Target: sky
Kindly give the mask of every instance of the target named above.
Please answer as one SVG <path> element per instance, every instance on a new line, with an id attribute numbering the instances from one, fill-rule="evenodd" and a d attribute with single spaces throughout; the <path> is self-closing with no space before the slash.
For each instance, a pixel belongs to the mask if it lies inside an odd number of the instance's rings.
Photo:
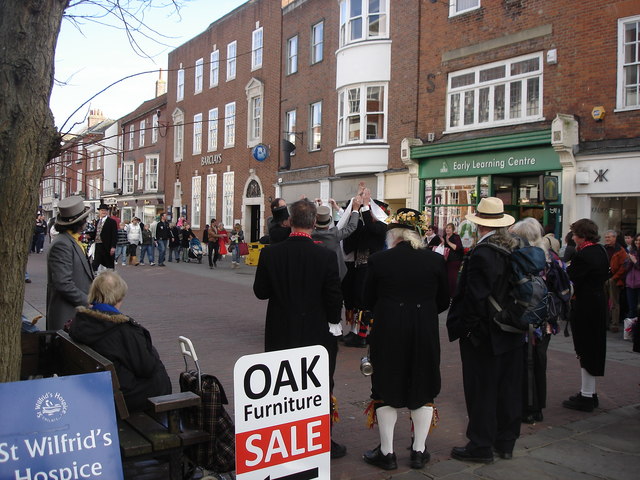
<path id="1" fill-rule="evenodd" d="M 151 41 L 139 35 L 136 38 L 150 58 L 144 58 L 134 52 L 123 30 L 86 21 L 79 28 L 64 18 L 55 53 L 55 82 L 50 103 L 57 127 L 64 132 L 77 131 L 86 124 L 85 118 L 89 108 L 102 110 L 105 116 L 115 120 L 129 113 L 142 103 L 155 96 L 155 85 L 160 67 L 166 70 L 169 52 L 205 30 L 211 23 L 243 4 L 248 0 L 180 0 L 182 6 L 178 14 L 173 7 L 147 9 L 143 22 L 163 36 L 151 33 L 159 42 Z M 74 114 L 71 121 L 66 121 L 83 103 L 112 83 L 124 77 L 143 71 L 153 71 L 153 73 L 137 76 L 119 83 L 102 93 Z M 69 14 L 80 14 L 79 6 L 68 10 Z M 169 0 L 153 0 L 152 4 L 166 4 Z M 120 26 L 118 20 L 112 19 L 108 23 Z M 73 126 L 74 122 L 80 122 L 81 125 Z M 166 71 L 163 78 L 167 80 Z"/>

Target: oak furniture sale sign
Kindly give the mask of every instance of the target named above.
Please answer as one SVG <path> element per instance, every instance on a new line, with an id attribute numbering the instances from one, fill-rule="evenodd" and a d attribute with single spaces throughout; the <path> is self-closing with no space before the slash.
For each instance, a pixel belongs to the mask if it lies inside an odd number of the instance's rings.
<path id="1" fill-rule="evenodd" d="M 236 479 L 241 480 L 330 480 L 330 403 L 328 353 L 323 346 L 310 346 L 241 357 L 234 366 L 234 392 L 236 439 Z"/>

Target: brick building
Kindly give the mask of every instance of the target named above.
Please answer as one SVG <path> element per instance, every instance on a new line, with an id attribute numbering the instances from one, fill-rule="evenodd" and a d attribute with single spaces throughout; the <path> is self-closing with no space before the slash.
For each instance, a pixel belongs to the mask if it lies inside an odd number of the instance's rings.
<path id="1" fill-rule="evenodd" d="M 137 216 L 146 224 L 151 224 L 157 215 L 165 210 L 165 166 L 171 159 L 166 156 L 166 138 L 170 130 L 167 126 L 161 125 L 161 120 L 167 116 L 167 94 L 161 79 L 157 84 L 156 97 L 143 103 L 132 112 L 119 120 L 118 170 L 117 191 L 110 195 L 105 195 L 105 201 L 117 207 L 112 212 L 126 222 Z"/>
<path id="2" fill-rule="evenodd" d="M 406 137 L 415 137 L 417 133 L 418 59 L 419 17 L 416 13 L 422 4 L 418 0 L 369 2 L 362 0 L 298 0 L 287 3 L 283 8 L 283 32 L 282 106 L 283 139 L 294 144 L 296 148 L 288 169 L 280 169 L 277 175 L 278 195 L 291 202 L 303 194 L 324 199 L 333 198 L 340 203 L 348 201 L 356 191 L 359 182 L 364 181 L 371 190 L 374 197 L 385 200 L 394 208 L 407 206 L 417 185 L 417 171 L 410 172 L 401 158 L 401 142 Z M 292 71 L 292 58 L 296 65 Z"/>
<path id="3" fill-rule="evenodd" d="M 515 217 L 533 216 L 554 227 L 557 235 L 566 233 L 571 222 L 583 217 L 592 217 L 600 227 L 637 231 L 640 181 L 640 99 L 639 95 L 640 3 L 627 0 L 609 1 L 587 0 L 577 5 L 569 0 L 460 0 L 423 4 L 420 65 L 419 136 L 409 140 L 411 161 L 419 167 L 421 202 L 439 226 L 452 222 L 467 234 L 463 215 L 473 210 L 481 196 L 498 195 Z"/>
<path id="4" fill-rule="evenodd" d="M 167 118 L 161 119 L 161 125 L 167 127 L 167 144 L 168 160 L 165 166 L 165 197 L 172 217 L 185 213 L 197 235 L 214 217 L 229 229 L 237 222 L 242 223 L 247 240 L 256 241 L 264 232 L 265 209 L 274 195 L 274 176 L 279 158 L 280 128 L 279 113 L 280 91 L 280 69 L 281 7 L 277 1 L 249 1 L 213 23 L 203 32 L 170 53 L 167 104 Z"/>
<path id="5" fill-rule="evenodd" d="M 264 227 L 270 201 L 279 196 L 292 203 L 303 195 L 346 202 L 355 192 L 359 181 L 365 181 L 375 197 L 386 200 L 395 208 L 405 206 L 412 194 L 417 204 L 417 168 L 410 172 L 401 157 L 402 139 L 417 136 L 417 120 L 419 33 L 419 0 L 370 2 L 362 0 L 284 0 L 281 5 L 266 1 L 250 1 L 215 22 L 205 31 L 170 53 L 167 109 L 173 134 L 168 134 L 168 151 L 173 153 L 173 165 L 167 161 L 167 200 L 174 215 L 187 214 L 198 231 L 214 216 L 228 226 L 238 220 L 253 241 L 266 232 Z M 270 156 L 260 163 L 253 156 L 253 147 L 262 144 L 269 148 Z M 256 42 L 260 45 L 260 66 L 255 66 Z M 256 120 L 256 97 L 259 106 Z"/>
<path id="6" fill-rule="evenodd" d="M 105 193 L 115 192 L 116 180 L 117 125 L 116 121 L 106 118 L 101 111 L 93 109 L 89 113 L 86 126 L 76 133 L 64 135 L 61 147 L 61 155 L 51 160 L 45 168 L 41 183 L 40 205 L 42 206 L 42 213 L 49 219 L 57 215 L 57 204 L 59 200 L 71 195 L 80 195 L 84 197 L 88 205 L 96 209 Z"/>
<path id="7" fill-rule="evenodd" d="M 250 0 L 210 25 L 208 29 L 169 53 L 167 107 L 156 108 L 146 103 L 123 119 L 125 131 L 118 148 L 126 168 L 120 168 L 116 184 L 123 192 L 117 199 L 123 214 L 147 217 L 164 208 L 173 218 L 185 214 L 198 234 L 213 217 L 230 227 L 240 221 L 250 242 L 264 234 L 271 199 L 282 196 L 289 203 L 304 195 L 346 202 L 355 192 L 359 181 L 365 181 L 375 197 L 389 202 L 393 210 L 406 206 L 425 209 L 439 228 L 452 221 L 470 241 L 464 218 L 486 194 L 500 196 L 515 217 L 534 216 L 562 235 L 574 219 L 593 217 L 601 227 L 638 231 L 640 187 L 640 114 L 640 4 L 632 0 L 584 0 L 578 9 L 570 0 L 454 0 L 450 1 L 388 0 Z M 142 158 L 160 149 L 157 192 L 143 188 Z M 129 146 L 132 127 L 134 144 L 155 120 L 160 133 L 157 145 Z M 55 172 L 44 182 L 50 192 Z M 114 183 L 104 178 L 104 189 Z"/>

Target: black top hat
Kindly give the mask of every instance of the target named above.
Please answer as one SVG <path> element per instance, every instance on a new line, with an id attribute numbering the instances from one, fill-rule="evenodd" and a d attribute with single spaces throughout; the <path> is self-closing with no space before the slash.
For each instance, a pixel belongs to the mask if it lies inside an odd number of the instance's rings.
<path id="1" fill-rule="evenodd" d="M 109 210 L 110 208 L 109 206 L 104 203 L 101 203 L 98 208 L 98 210 Z"/>
<path id="2" fill-rule="evenodd" d="M 274 209 L 273 210 L 273 222 L 278 223 L 288 219 L 289 217 L 288 207 L 286 206 L 281 206 L 283 207 L 278 207 Z"/>

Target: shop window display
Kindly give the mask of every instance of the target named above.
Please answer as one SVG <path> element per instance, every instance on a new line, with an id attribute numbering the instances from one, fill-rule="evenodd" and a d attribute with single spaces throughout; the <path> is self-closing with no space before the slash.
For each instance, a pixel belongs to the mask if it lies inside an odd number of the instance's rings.
<path id="1" fill-rule="evenodd" d="M 456 231 L 460 234 L 465 249 L 472 247 L 475 242 L 475 229 L 473 224 L 465 220 L 467 214 L 474 213 L 477 204 L 481 198 L 489 196 L 489 177 L 464 177 L 460 178 L 427 180 L 425 184 L 425 210 L 427 214 L 429 223 L 437 226 L 440 233 L 449 222 L 456 226 Z"/>
<path id="2" fill-rule="evenodd" d="M 618 231 L 623 231 L 638 232 L 639 228 L 638 221 L 638 209 L 640 202 L 640 197 L 592 197 L 591 202 L 591 217 L 598 226 L 601 232 L 611 229 Z"/>

